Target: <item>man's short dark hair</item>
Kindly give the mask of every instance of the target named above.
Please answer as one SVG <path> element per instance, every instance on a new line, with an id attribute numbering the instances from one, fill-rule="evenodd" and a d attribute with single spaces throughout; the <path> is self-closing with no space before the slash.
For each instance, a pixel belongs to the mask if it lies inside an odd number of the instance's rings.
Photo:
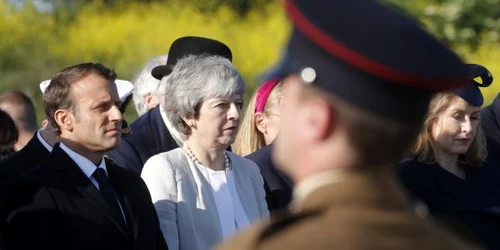
<path id="1" fill-rule="evenodd" d="M 16 121 L 20 130 L 27 131 L 37 131 L 38 127 L 36 116 L 36 112 L 35 107 L 30 97 L 25 94 L 24 92 L 16 90 L 12 90 L 10 91 L 6 91 L 0 94 L 0 104 L 7 103 L 11 105 L 23 107 L 24 111 L 20 113 L 18 117 L 16 113 L 15 119 L 20 118 Z"/>
<path id="2" fill-rule="evenodd" d="M 114 70 L 99 63 L 88 63 L 84 63 L 68 67 L 57 73 L 52 79 L 43 96 L 44 108 L 45 113 L 50 123 L 59 135 L 60 133 L 60 129 L 54 117 L 55 112 L 59 109 L 67 109 L 74 112 L 74 103 L 70 96 L 71 83 L 72 84 L 84 78 L 93 73 L 98 75 L 109 81 L 115 81 L 117 76 Z"/>

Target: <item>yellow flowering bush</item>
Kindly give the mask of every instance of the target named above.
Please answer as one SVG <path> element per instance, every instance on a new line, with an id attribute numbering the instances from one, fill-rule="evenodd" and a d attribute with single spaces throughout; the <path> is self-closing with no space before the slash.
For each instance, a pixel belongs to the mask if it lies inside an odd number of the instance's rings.
<path id="1" fill-rule="evenodd" d="M 11 56 L 11 60 L 15 62 L 32 59 L 32 56 L 44 59 L 37 63 L 27 63 L 23 65 L 30 76 L 16 72 L 11 73 L 11 77 L 0 75 L 0 81 L 9 83 L 0 87 L 0 91 L 9 88 L 18 88 L 29 92 L 41 104 L 38 82 L 48 78 L 60 69 L 69 65 L 87 61 L 97 61 L 114 68 L 121 79 L 130 79 L 136 74 L 149 58 L 167 53 L 170 45 L 178 37 L 190 35 L 208 37 L 222 41 L 230 47 L 233 53 L 233 62 L 240 71 L 247 82 L 249 96 L 258 83 L 259 76 L 275 63 L 290 31 L 290 26 L 282 8 L 278 3 L 267 4 L 261 9 L 252 10 L 244 17 L 239 17 L 230 7 L 223 6 L 213 13 L 204 13 L 183 3 L 173 1 L 168 4 L 156 2 L 146 4 L 133 1 L 123 3 L 112 9 L 107 8 L 98 0 L 84 6 L 69 23 L 55 23 L 50 14 L 37 13 L 33 8 L 26 8 L 22 11 L 16 11 L 0 0 L 0 12 L 12 12 L 12 17 L 0 17 L 4 19 L 0 24 L 0 35 L 11 38 L 7 41 L 0 41 L 0 52 L 2 59 Z M 129 109 L 127 116 L 130 120 L 134 118 L 133 109 Z M 18 49 L 19 53 L 11 54 Z"/>

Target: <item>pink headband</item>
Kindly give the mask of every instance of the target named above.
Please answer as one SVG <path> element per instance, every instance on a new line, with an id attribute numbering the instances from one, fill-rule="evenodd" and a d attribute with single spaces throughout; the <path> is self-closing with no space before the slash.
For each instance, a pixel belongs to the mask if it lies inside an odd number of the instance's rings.
<path id="1" fill-rule="evenodd" d="M 270 94 L 274 88 L 280 81 L 280 79 L 271 79 L 266 81 L 262 84 L 258 90 L 256 97 L 255 111 L 258 112 L 263 112 L 266 103 Z"/>

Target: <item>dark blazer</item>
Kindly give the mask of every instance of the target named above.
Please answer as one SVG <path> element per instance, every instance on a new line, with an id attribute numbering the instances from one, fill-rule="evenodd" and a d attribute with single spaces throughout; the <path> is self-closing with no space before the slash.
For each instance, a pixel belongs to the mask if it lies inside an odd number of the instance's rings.
<path id="1" fill-rule="evenodd" d="M 245 157 L 255 162 L 259 168 L 264 180 L 264 188 L 266 192 L 266 199 L 268 206 L 269 211 L 276 209 L 285 208 L 290 202 L 292 194 L 293 184 L 292 180 L 284 173 L 275 167 L 271 157 L 272 147 L 271 145 L 266 146 Z"/>
<path id="2" fill-rule="evenodd" d="M 44 147 L 38 138 L 35 134 L 25 147 L 8 158 L 0 162 L 0 202 L 0 208 L 5 199 L 4 195 L 8 186 L 13 182 L 19 178 L 23 174 L 29 171 L 34 168 L 34 166 L 40 163 L 48 156 L 50 152 Z M 5 220 L 1 218 L 0 223 L 0 227 L 1 229 L 4 225 Z M 2 246 L 3 242 L 0 235 L 0 249 L 6 249 Z"/>
<path id="3" fill-rule="evenodd" d="M 21 150 L 17 152 L 10 157 L 0 163 L 0 183 L 10 180 L 16 179 L 36 165 L 42 162 L 50 153 L 42 144 L 35 133 L 35 134 L 25 147 Z"/>
<path id="4" fill-rule="evenodd" d="M 487 140 L 487 145 L 488 155 L 486 160 L 491 163 L 500 166 L 500 94 L 495 99 L 492 104 L 486 107 L 481 110 L 480 115 L 481 124 L 486 136 Z"/>
<path id="5" fill-rule="evenodd" d="M 161 117 L 160 106 L 158 105 L 141 116 L 129 125 L 133 133 L 122 137 L 120 147 L 106 154 L 110 156 L 118 162 L 120 166 L 123 166 L 139 175 L 146 161 L 152 156 L 160 153 L 169 151 L 178 147 L 177 143 L 172 137 Z"/>
<path id="6" fill-rule="evenodd" d="M 480 168 L 466 168 L 466 179 L 464 180 L 457 177 L 441 167 L 437 164 L 427 164 L 411 160 L 400 163 L 398 167 L 399 177 L 403 185 L 414 199 L 426 203 L 431 213 L 440 216 L 444 215 L 454 218 L 470 229 L 483 243 L 489 249 L 500 249 L 500 237 L 497 236 L 500 231 L 500 185 L 498 185 L 500 179 L 496 170 L 493 170 L 493 166 L 485 164 Z"/>
<path id="7" fill-rule="evenodd" d="M 47 158 L 45 162 L 21 178 L 9 188 L 4 214 L 8 214 L 4 235 L 4 243 L 8 249 L 53 249 L 57 250 L 78 249 L 168 249 L 159 227 L 158 219 L 148 191 L 143 181 L 130 171 L 119 167 L 110 160 L 106 158 L 106 165 L 109 179 L 117 194 L 127 218 L 127 226 L 120 222 L 99 192 L 71 158 L 56 144 L 52 152 Z"/>

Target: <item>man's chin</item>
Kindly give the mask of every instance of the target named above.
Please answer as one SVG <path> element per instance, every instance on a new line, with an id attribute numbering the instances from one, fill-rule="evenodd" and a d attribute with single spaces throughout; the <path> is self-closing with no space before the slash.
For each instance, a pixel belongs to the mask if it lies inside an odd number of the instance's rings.
<path id="1" fill-rule="evenodd" d="M 110 151 L 115 149 L 119 147 L 121 142 L 121 140 L 122 139 L 118 138 L 116 139 L 112 141 L 111 141 L 106 145 L 105 146 L 106 151 Z"/>

